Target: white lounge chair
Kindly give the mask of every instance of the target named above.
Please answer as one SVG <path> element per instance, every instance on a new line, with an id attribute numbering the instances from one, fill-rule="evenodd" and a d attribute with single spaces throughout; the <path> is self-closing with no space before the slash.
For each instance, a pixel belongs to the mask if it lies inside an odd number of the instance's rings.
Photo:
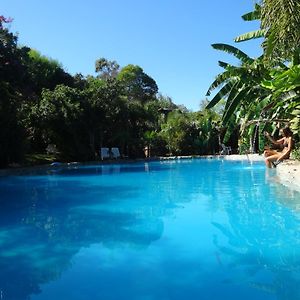
<path id="1" fill-rule="evenodd" d="M 110 158 L 110 153 L 109 148 L 105 147 L 102 147 L 100 150 L 100 154 L 101 160 L 105 159 L 106 158 Z"/>
<path id="2" fill-rule="evenodd" d="M 232 154 L 232 150 L 230 146 L 225 146 L 223 143 L 221 144 L 220 145 L 222 149 L 220 154 L 223 155 L 227 155 Z"/>
<path id="3" fill-rule="evenodd" d="M 115 147 L 112 147 L 111 150 L 112 157 L 116 159 L 120 158 L 120 155 L 119 148 Z"/>

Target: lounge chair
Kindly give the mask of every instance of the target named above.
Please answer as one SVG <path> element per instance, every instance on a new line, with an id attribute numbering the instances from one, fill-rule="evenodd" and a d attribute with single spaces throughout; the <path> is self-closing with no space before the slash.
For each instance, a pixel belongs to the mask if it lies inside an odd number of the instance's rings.
<path id="1" fill-rule="evenodd" d="M 112 157 L 116 159 L 120 158 L 120 155 L 119 148 L 115 147 L 112 147 L 111 150 Z"/>
<path id="2" fill-rule="evenodd" d="M 220 143 L 220 145 L 222 149 L 220 153 L 222 155 L 227 155 L 232 154 L 232 150 L 230 146 L 227 146 L 222 143 L 221 145 Z"/>
<path id="3" fill-rule="evenodd" d="M 100 154 L 101 160 L 102 160 L 106 158 L 110 158 L 111 156 L 111 152 L 110 154 L 109 148 L 105 147 L 104 147 L 100 149 Z"/>

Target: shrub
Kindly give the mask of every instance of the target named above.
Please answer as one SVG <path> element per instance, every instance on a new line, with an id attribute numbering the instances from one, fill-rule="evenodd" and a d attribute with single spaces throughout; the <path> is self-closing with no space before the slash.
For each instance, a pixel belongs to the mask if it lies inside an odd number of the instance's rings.
<path id="1" fill-rule="evenodd" d="M 291 156 L 293 159 L 300 160 L 300 143 L 298 143 L 297 145 L 296 143 L 294 150 L 292 152 Z"/>

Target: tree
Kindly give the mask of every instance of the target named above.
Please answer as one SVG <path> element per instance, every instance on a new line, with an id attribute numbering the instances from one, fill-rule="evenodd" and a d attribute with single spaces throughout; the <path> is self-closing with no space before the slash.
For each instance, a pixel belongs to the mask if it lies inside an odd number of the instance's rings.
<path id="1" fill-rule="evenodd" d="M 25 80 L 26 76 L 26 68 L 25 61 L 27 56 L 28 48 L 24 47 L 19 49 L 17 42 L 17 37 L 8 31 L 4 24 L 12 21 L 0 15 L 0 129 L 0 167 L 6 166 L 10 163 L 22 160 L 25 150 L 25 131 L 21 123 L 21 107 L 23 99 L 23 91 L 26 84 Z"/>
<path id="2" fill-rule="evenodd" d="M 250 40 L 259 38 L 263 38 L 266 36 L 267 30 L 265 29 L 258 29 L 241 35 L 235 38 L 234 41 L 237 42 L 242 42 Z M 250 12 L 243 15 L 242 18 L 245 21 L 249 21 L 260 20 L 261 18 L 261 5 L 260 5 L 256 3 L 255 6 L 254 10 Z"/>
<path id="3" fill-rule="evenodd" d="M 260 85 L 264 88 L 269 90 L 269 103 L 265 108 L 259 107 L 263 115 L 272 119 L 276 118 L 279 119 L 290 118 L 292 127 L 295 133 L 300 133 L 299 122 L 299 85 L 298 79 L 299 77 L 299 65 L 300 61 L 299 52 L 299 41 L 300 37 L 299 30 L 299 21 L 300 15 L 299 11 L 300 5 L 298 1 L 272 1 L 268 0 L 261 1 L 261 5 L 255 3 L 255 10 L 241 17 L 246 21 L 261 20 L 261 29 L 254 32 L 248 33 L 236 38 L 235 41 L 239 42 L 259 37 L 264 37 L 263 46 L 264 50 L 264 58 L 267 58 L 269 67 L 268 68 L 269 76 L 263 79 Z M 292 62 L 289 64 L 283 64 L 287 60 Z"/>
<path id="4" fill-rule="evenodd" d="M 283 69 L 278 69 L 273 71 L 270 75 L 270 79 L 262 82 L 261 85 L 270 91 L 271 95 L 270 97 L 271 103 L 269 110 L 269 114 L 274 118 L 278 118 L 287 119 L 291 120 L 292 128 L 295 134 L 298 134 L 300 138 L 300 119 L 299 115 L 300 103 L 300 65 L 299 64 L 295 65 L 291 65 L 289 68 Z"/>
<path id="5" fill-rule="evenodd" d="M 241 35 L 235 38 L 235 42 L 243 42 L 251 39 L 262 38 L 264 39 L 262 45 L 264 52 L 264 56 L 268 61 L 274 65 L 281 61 L 292 60 L 296 60 L 295 64 L 300 62 L 299 54 L 300 34 L 300 3 L 296 0 L 261 0 L 259 5 L 257 2 L 253 11 L 242 16 L 243 20 L 247 21 L 260 20 L 260 29 Z"/>
<path id="6" fill-rule="evenodd" d="M 216 95 L 212 99 L 207 106 L 207 108 L 212 108 L 223 99 L 227 101 L 224 108 L 223 120 L 224 126 L 228 122 L 233 115 L 242 107 L 248 108 L 255 103 L 262 101 L 267 101 L 269 92 L 260 85 L 261 81 L 268 77 L 269 74 L 263 63 L 262 58 L 259 58 L 255 60 L 251 58 L 243 52 L 232 46 L 224 44 L 216 44 L 212 45 L 216 49 L 224 51 L 234 55 L 241 60 L 241 66 L 233 66 L 223 62 L 218 62 L 225 70 L 223 73 L 219 74 L 209 88 L 207 94 L 208 97 L 215 88 L 220 88 Z"/>
<path id="7" fill-rule="evenodd" d="M 64 71 L 60 63 L 55 60 L 42 55 L 37 50 L 30 49 L 26 63 L 28 75 L 28 79 L 27 94 L 30 93 L 39 96 L 43 88 L 45 88 L 53 90 L 57 85 L 62 84 L 70 86 L 74 86 L 74 80 L 72 76 Z M 29 87 L 31 89 L 28 91 Z"/>
<path id="8" fill-rule="evenodd" d="M 116 79 L 107 80 L 91 77 L 87 77 L 86 95 L 86 99 L 84 103 L 84 112 L 83 121 L 87 130 L 89 138 L 89 142 L 93 155 L 96 151 L 96 149 L 104 145 L 110 145 L 115 134 L 118 137 L 118 129 L 125 125 L 120 124 L 122 117 L 121 115 L 124 110 L 124 104 L 120 96 L 121 94 L 121 88 L 119 83 Z"/>
<path id="9" fill-rule="evenodd" d="M 226 100 L 222 121 L 223 125 L 227 128 L 223 138 L 225 142 L 229 140 L 231 135 L 239 128 L 241 136 L 246 135 L 246 139 L 242 137 L 239 139 L 253 150 L 252 141 L 256 140 L 257 133 L 256 124 L 250 125 L 250 130 L 245 130 L 249 120 L 255 119 L 259 120 L 263 117 L 270 116 L 271 111 L 266 109 L 271 107 L 273 99 L 270 91 L 261 83 L 271 79 L 271 69 L 266 65 L 263 57 L 253 59 L 238 49 L 232 46 L 224 44 L 212 44 L 215 49 L 224 51 L 232 54 L 241 60 L 240 66 L 233 66 L 223 62 L 218 63 L 226 70 L 217 76 L 215 81 L 211 84 L 206 95 L 210 95 L 211 91 L 219 87 L 219 90 L 206 107 L 211 108 L 222 100 Z M 250 140 L 249 144 L 247 140 Z"/>
<path id="10" fill-rule="evenodd" d="M 182 112 L 177 109 L 169 113 L 166 122 L 161 125 L 161 130 L 159 134 L 165 142 L 170 155 L 180 155 L 203 154 L 212 154 L 218 151 L 218 126 L 219 118 L 217 114 L 211 110 L 206 110 L 199 112 Z"/>
<path id="11" fill-rule="evenodd" d="M 134 100 L 139 101 L 142 103 L 149 101 L 155 97 L 158 91 L 158 88 L 156 82 L 150 76 L 145 73 L 141 67 L 134 65 L 127 65 L 126 67 L 122 68 L 120 72 L 117 77 L 117 78 L 121 83 L 123 85 L 125 94 L 130 100 Z"/>
<path id="12" fill-rule="evenodd" d="M 98 72 L 98 77 L 106 80 L 110 78 L 115 78 L 118 74 L 120 66 L 119 65 L 116 61 L 110 61 L 104 58 L 99 58 L 101 59 L 96 60 L 95 65 L 95 70 L 97 74 Z"/>
<path id="13" fill-rule="evenodd" d="M 299 64 L 300 26 L 300 2 L 297 0 L 261 0 L 261 28 L 266 31 L 265 37 L 266 39 L 266 47 L 265 52 L 268 57 L 275 59 L 279 57 L 285 60 L 290 60 L 296 56 L 297 62 Z"/>
<path id="14" fill-rule="evenodd" d="M 62 85 L 58 85 L 53 91 L 49 90 L 43 90 L 40 102 L 32 107 L 31 118 L 39 126 L 40 126 L 43 132 L 44 145 L 55 144 L 62 155 L 62 159 L 76 159 L 80 158 L 84 160 L 88 158 L 88 143 L 84 141 L 89 139 L 82 132 L 83 126 L 81 117 L 83 112 L 81 102 L 84 101 L 84 92 L 82 92 L 77 89 Z"/>
<path id="15" fill-rule="evenodd" d="M 257 137 L 266 124 L 265 120 L 284 119 L 294 118 L 293 123 L 294 128 L 298 128 L 297 121 L 299 102 L 299 76 L 298 65 L 299 61 L 298 36 L 299 30 L 297 30 L 299 14 L 299 9 L 295 14 L 292 19 L 290 24 L 283 25 L 285 21 L 295 9 L 299 7 L 299 3 L 294 1 L 276 1 L 261 1 L 261 5 L 256 4 L 254 11 L 244 15 L 243 19 L 247 21 L 261 19 L 261 29 L 253 32 L 247 33 L 236 38 L 235 41 L 238 42 L 260 37 L 264 37 L 263 45 L 264 49 L 264 55 L 255 60 L 248 57 L 239 50 L 232 46 L 221 44 L 214 44 L 213 48 L 225 51 L 234 55 L 241 60 L 241 65 L 237 67 L 233 67 L 223 62 L 218 62 L 225 70 L 223 73 L 219 74 L 208 90 L 208 96 L 214 88 L 219 88 L 218 92 L 207 106 L 209 108 L 213 107 L 222 99 L 226 100 L 223 118 L 223 124 L 235 122 L 239 124 L 241 135 L 246 134 L 255 143 Z M 292 66 L 282 63 L 287 60 L 292 60 Z M 288 5 L 289 11 L 283 11 Z M 256 123 L 250 121 L 256 119 Z M 282 18 L 282 22 L 278 21 Z"/>

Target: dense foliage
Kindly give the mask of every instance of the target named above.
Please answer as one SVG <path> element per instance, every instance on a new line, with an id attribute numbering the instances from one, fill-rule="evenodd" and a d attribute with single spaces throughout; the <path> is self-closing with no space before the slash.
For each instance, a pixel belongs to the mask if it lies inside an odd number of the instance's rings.
<path id="1" fill-rule="evenodd" d="M 298 1 L 264 0 L 256 3 L 253 11 L 241 17 L 246 21 L 261 20 L 261 29 L 244 34 L 236 38 L 235 42 L 241 42 L 257 38 L 263 38 L 262 46 L 263 54 L 257 58 L 252 58 L 237 48 L 226 44 L 214 44 L 213 48 L 232 54 L 241 61 L 237 67 L 224 62 L 219 62 L 220 66 L 224 68 L 224 72 L 218 75 L 208 90 L 208 96 L 215 89 L 219 89 L 206 108 L 213 108 L 221 99 L 226 102 L 222 120 L 224 126 L 235 123 L 235 127 L 240 129 L 240 151 L 262 151 L 264 146 L 264 139 L 262 133 L 266 128 L 275 130 L 276 126 L 290 125 L 294 133 L 296 141 L 300 138 L 300 87 L 299 30 L 300 10 Z"/>
<path id="2" fill-rule="evenodd" d="M 47 159 L 68 161 L 72 160 L 83 161 L 99 159 L 99 147 L 119 147 L 122 155 L 133 158 L 146 156 L 144 151 L 147 147 L 147 155 L 177 155 L 212 154 L 219 153 L 221 142 L 230 145 L 235 151 L 244 152 L 262 151 L 264 147 L 263 130 L 275 130 L 278 125 L 289 124 L 295 134 L 296 144 L 300 134 L 300 70 L 299 25 L 300 15 L 299 2 L 294 0 L 263 0 L 256 3 L 253 11 L 241 16 L 245 21 L 260 20 L 260 26 L 257 30 L 243 34 L 235 39 L 237 43 L 261 37 L 263 54 L 257 58 L 253 58 L 232 45 L 214 43 L 213 48 L 233 55 L 240 61 L 237 66 L 222 61 L 218 63 L 223 69 L 208 89 L 207 96 L 217 90 L 210 102 L 205 101 L 199 112 L 189 112 L 185 107 L 175 105 L 169 97 L 160 95 L 156 81 L 139 66 L 132 64 L 122 67 L 115 61 L 100 58 L 95 61 L 96 76 L 72 75 L 66 72 L 58 62 L 42 55 L 36 50 L 19 46 L 17 36 L 8 30 L 6 24 L 13 20 L 0 16 L 0 118 L 1 122 L 0 139 L 0 166 L 5 167 L 11 164 L 29 162 L 33 156 Z"/>
<path id="3" fill-rule="evenodd" d="M 17 37 L 6 28 L 5 24 L 12 21 L 1 16 L 0 24 L 0 112 L 1 128 L 0 166 L 4 167 L 13 164 L 31 161 L 34 156 L 40 160 L 83 161 L 99 159 L 99 147 L 119 147 L 122 154 L 132 158 L 144 156 L 144 147 L 151 148 L 151 155 L 177 155 L 214 153 L 219 150 L 213 125 L 219 120 L 218 114 L 212 112 L 194 113 L 188 111 L 184 107 L 175 105 L 170 98 L 158 94 L 158 87 L 155 81 L 139 66 L 131 64 L 121 68 L 117 62 L 101 58 L 96 60 L 95 65 L 96 76 L 85 77 L 80 74 L 69 75 L 58 62 L 42 55 L 37 50 L 18 46 Z"/>

